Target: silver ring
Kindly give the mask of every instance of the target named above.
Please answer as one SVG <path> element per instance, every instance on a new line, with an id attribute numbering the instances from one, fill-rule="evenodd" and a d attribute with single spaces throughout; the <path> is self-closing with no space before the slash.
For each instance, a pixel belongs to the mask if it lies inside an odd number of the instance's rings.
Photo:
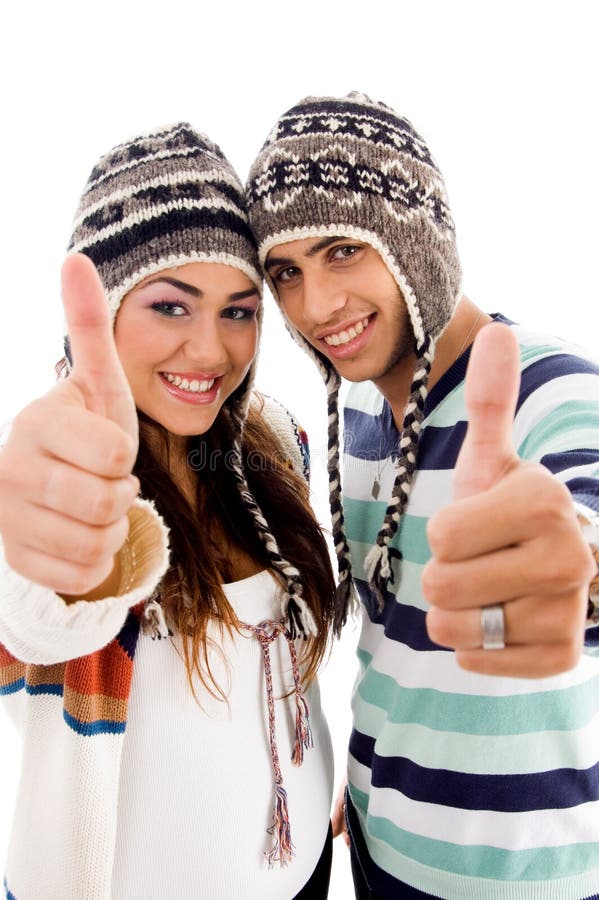
<path id="1" fill-rule="evenodd" d="M 503 604 L 499 604 L 481 608 L 481 627 L 483 639 L 482 644 L 483 649 L 488 650 L 496 650 L 505 648 L 505 622 Z"/>

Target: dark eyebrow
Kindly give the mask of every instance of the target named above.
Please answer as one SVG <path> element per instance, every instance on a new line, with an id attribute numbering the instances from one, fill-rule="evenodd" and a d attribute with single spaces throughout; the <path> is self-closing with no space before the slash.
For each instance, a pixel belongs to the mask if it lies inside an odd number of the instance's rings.
<path id="1" fill-rule="evenodd" d="M 147 281 L 144 286 L 163 282 L 171 285 L 195 297 L 199 297 L 202 296 L 202 291 L 192 285 L 174 278 L 166 276 L 158 276 L 157 278 Z"/>
<path id="2" fill-rule="evenodd" d="M 259 292 L 256 287 L 254 287 L 243 291 L 235 292 L 229 295 L 229 299 L 232 301 L 238 301 L 252 297 L 256 295 L 259 296 Z"/>
<path id="3" fill-rule="evenodd" d="M 307 258 L 311 258 L 324 249 L 334 243 L 343 240 L 348 240 L 347 236 L 335 235 L 325 237 L 319 240 L 308 249 L 303 255 Z M 293 266 L 295 262 L 292 258 L 274 257 L 269 256 L 265 264 L 266 269 L 269 270 L 273 267 L 278 266 Z"/>
<path id="4" fill-rule="evenodd" d="M 180 280 L 167 276 L 159 276 L 146 282 L 144 287 L 151 284 L 161 283 L 167 283 L 197 298 L 201 298 L 204 294 L 202 290 L 194 286 Z M 255 295 L 260 295 L 256 287 L 251 288 L 243 291 L 235 292 L 229 295 L 229 301 L 239 301 Z"/>

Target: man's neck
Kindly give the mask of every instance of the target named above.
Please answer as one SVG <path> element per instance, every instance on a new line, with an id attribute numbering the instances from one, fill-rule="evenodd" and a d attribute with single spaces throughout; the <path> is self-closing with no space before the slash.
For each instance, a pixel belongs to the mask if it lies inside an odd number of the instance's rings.
<path id="1" fill-rule="evenodd" d="M 478 332 L 486 324 L 491 321 L 491 317 L 484 313 L 466 297 L 462 296 L 448 325 L 436 343 L 435 354 L 428 382 L 428 390 L 432 389 L 442 376 L 474 340 Z M 402 429 L 408 397 L 414 374 L 415 356 L 411 355 L 397 362 L 393 370 L 374 382 L 390 405 L 396 427 Z"/>

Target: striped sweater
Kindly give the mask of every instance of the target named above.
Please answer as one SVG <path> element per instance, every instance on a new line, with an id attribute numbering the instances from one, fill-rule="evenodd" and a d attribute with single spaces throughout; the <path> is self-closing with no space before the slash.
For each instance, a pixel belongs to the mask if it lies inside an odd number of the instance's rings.
<path id="1" fill-rule="evenodd" d="M 371 888 L 384 897 L 429 895 L 455 900 L 554 900 L 571 900 L 599 896 L 599 628 L 588 628 L 586 653 L 573 672 L 538 680 L 499 678 L 466 672 L 457 666 L 453 652 L 431 643 L 425 627 L 426 603 L 420 586 L 421 569 L 430 556 L 425 530 L 430 515 L 451 501 L 451 476 L 466 429 L 464 379 L 468 356 L 466 351 L 431 390 L 426 405 L 416 475 L 407 512 L 393 543 L 402 555 L 384 610 L 379 613 L 368 588 L 363 559 L 375 540 L 395 475 L 390 457 L 399 440 L 389 406 L 371 382 L 353 385 L 345 409 L 344 504 L 357 587 L 364 606 L 358 653 L 360 667 L 353 697 L 354 724 L 349 747 L 350 827 Z M 543 341 L 514 326 L 521 347 L 522 379 L 513 435 L 520 457 L 541 462 L 568 485 L 575 500 L 591 511 L 599 512 L 599 368 L 556 340 Z M 380 478 L 379 501 L 371 496 L 373 481 Z"/>

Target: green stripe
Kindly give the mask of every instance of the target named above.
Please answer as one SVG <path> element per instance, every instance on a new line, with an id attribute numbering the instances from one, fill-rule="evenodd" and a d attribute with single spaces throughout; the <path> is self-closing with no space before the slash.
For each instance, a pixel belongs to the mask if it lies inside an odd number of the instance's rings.
<path id="1" fill-rule="evenodd" d="M 448 393 L 422 422 L 422 429 L 428 426 L 441 427 L 455 427 L 457 421 L 464 421 L 466 414 L 464 400 L 464 382 L 462 381 Z"/>
<path id="2" fill-rule="evenodd" d="M 370 381 L 352 384 L 349 390 L 344 404 L 344 408 L 349 408 L 366 413 L 372 416 L 377 416 L 381 414 L 384 406 L 384 399 L 382 395 Z"/>
<path id="3" fill-rule="evenodd" d="M 485 775 L 490 773 L 504 775 L 542 772 L 563 768 L 583 769 L 589 766 L 588 759 L 581 759 L 577 743 L 570 740 L 568 732 L 545 731 L 536 734 L 534 740 L 530 741 L 530 734 L 492 736 L 450 733 L 441 741 L 429 727 L 413 723 L 390 723 L 382 710 L 365 703 L 358 693 L 353 700 L 354 719 L 360 732 L 376 739 L 376 753 L 381 756 L 394 757 L 400 752 L 422 767 Z"/>
<path id="4" fill-rule="evenodd" d="M 599 448 L 597 437 L 599 428 L 599 407 L 589 402 L 572 400 L 561 404 L 543 417 L 542 421 L 532 429 L 518 448 L 518 455 L 525 459 L 537 460 L 550 453 L 569 451 L 574 447 L 589 449 Z"/>
<path id="5" fill-rule="evenodd" d="M 399 564 L 401 575 L 399 589 L 396 594 L 397 601 L 404 605 L 413 607 L 425 612 L 431 607 L 423 597 L 421 587 L 422 565 L 403 558 Z M 364 560 L 367 554 L 372 548 L 372 544 L 368 544 L 349 540 L 352 563 L 353 576 L 367 581 L 364 565 Z M 389 592 L 395 593 L 397 585 L 388 585 Z"/>
<path id="6" fill-rule="evenodd" d="M 344 495 L 343 502 L 347 532 L 352 534 L 353 539 L 372 545 L 375 540 L 385 515 L 387 503 L 383 501 L 367 500 L 356 500 Z"/>
<path id="7" fill-rule="evenodd" d="M 466 413 L 464 398 L 464 381 L 451 390 L 433 410 L 430 415 L 423 420 L 422 427 L 432 425 L 436 427 L 455 427 L 456 423 L 465 419 Z M 532 346 L 520 345 L 520 352 L 523 368 L 542 358 L 564 353 L 564 349 L 556 346 Z"/>
<path id="8" fill-rule="evenodd" d="M 535 344 L 529 345 L 520 343 L 520 351 L 522 370 L 532 363 L 540 359 L 570 352 L 563 347 L 558 345 L 541 345 Z"/>
<path id="9" fill-rule="evenodd" d="M 501 735 L 533 733 L 539 731 L 570 731 L 585 727 L 599 709 L 599 674 L 581 684 L 558 691 L 535 692 L 527 695 L 491 696 L 449 693 L 429 688 L 422 689 L 402 687 L 391 677 L 378 672 L 371 666 L 372 656 L 359 647 L 358 656 L 366 671 L 357 688 L 360 697 L 372 706 L 387 710 L 387 720 L 395 724 L 410 723 L 423 725 L 435 731 L 479 735 Z"/>
<path id="10" fill-rule="evenodd" d="M 347 531 L 352 537 L 352 541 L 364 543 L 372 547 L 384 518 L 387 502 L 356 500 L 345 496 L 344 505 Z M 428 518 L 406 514 L 402 518 L 398 532 L 392 542 L 393 546 L 397 546 L 400 540 L 403 557 L 412 562 L 423 564 L 427 562 L 430 557 L 430 550 L 426 534 L 426 529 Z"/>
<path id="11" fill-rule="evenodd" d="M 552 879 L 568 877 L 599 867 L 599 842 L 568 844 L 558 847 L 545 847 L 514 851 L 483 845 L 471 845 L 465 846 L 420 836 L 400 828 L 386 818 L 367 815 L 367 796 L 350 784 L 350 797 L 360 816 L 363 833 L 367 840 L 372 857 L 381 868 L 401 880 L 407 879 L 406 866 L 413 861 L 434 869 L 466 876 L 507 881 L 544 881 L 550 873 Z M 406 856 L 408 861 L 397 855 Z"/>

